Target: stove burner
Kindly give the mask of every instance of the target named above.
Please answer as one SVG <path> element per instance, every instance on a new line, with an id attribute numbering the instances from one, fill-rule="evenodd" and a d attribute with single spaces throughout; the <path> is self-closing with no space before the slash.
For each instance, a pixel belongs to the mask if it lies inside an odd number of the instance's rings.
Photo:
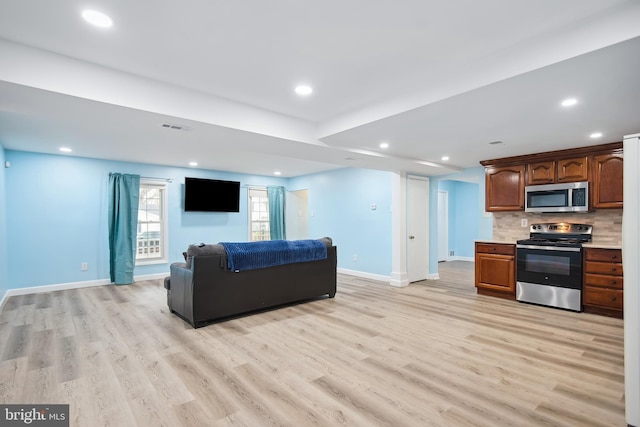
<path id="1" fill-rule="evenodd" d="M 517 244 L 521 245 L 544 246 L 569 247 L 581 247 L 583 242 L 577 239 L 559 239 L 559 240 L 540 238 L 533 238 L 529 239 L 519 240 L 518 239 Z"/>

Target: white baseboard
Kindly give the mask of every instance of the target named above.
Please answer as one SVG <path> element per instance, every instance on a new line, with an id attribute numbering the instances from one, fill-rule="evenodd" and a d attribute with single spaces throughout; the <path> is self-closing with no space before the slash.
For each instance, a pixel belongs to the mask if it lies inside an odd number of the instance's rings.
<path id="1" fill-rule="evenodd" d="M 381 275 L 354 270 L 347 269 L 341 268 L 337 268 L 337 272 L 343 274 L 359 277 L 380 281 L 389 282 L 390 280 L 390 276 Z"/>
<path id="2" fill-rule="evenodd" d="M 428 274 L 427 279 L 428 280 L 439 280 L 439 273 L 435 273 L 431 274 Z"/>
<path id="3" fill-rule="evenodd" d="M 0 304 L 0 311 L 8 297 L 14 296 L 31 294 L 82 288 L 107 285 L 111 284 L 110 279 L 101 279 L 96 280 L 77 282 L 73 282 L 40 286 L 11 289 L 7 290 Z M 134 276 L 134 282 L 141 281 L 162 279 L 168 275 L 168 273 L 158 273 L 153 274 Z"/>

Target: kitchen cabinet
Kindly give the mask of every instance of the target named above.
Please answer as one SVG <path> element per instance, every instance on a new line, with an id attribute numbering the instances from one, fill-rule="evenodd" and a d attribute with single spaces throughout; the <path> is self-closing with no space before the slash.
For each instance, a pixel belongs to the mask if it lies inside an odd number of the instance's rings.
<path id="1" fill-rule="evenodd" d="M 475 247 L 475 285 L 478 294 L 500 297 L 510 299 L 515 299 L 515 244 L 487 243 L 476 242 Z"/>
<path id="2" fill-rule="evenodd" d="M 485 208 L 487 212 L 496 211 L 518 211 L 524 210 L 525 165 L 517 165 L 515 166 L 495 167 L 487 168 L 485 172 L 486 182 L 486 189 Z"/>
<path id="3" fill-rule="evenodd" d="M 571 158 L 531 163 L 526 163 L 527 177 L 527 185 L 549 184 L 556 183 L 588 181 L 588 156 Z"/>
<path id="4" fill-rule="evenodd" d="M 622 152 L 615 151 L 610 153 L 596 155 L 592 156 L 592 163 L 593 167 L 592 176 L 593 176 L 591 194 L 593 208 L 623 208 L 623 156 Z"/>
<path id="5" fill-rule="evenodd" d="M 623 317 L 623 279 L 622 254 L 620 249 L 589 248 L 585 248 L 584 259 L 583 296 L 583 310 L 586 312 L 621 318 Z"/>
<path id="6" fill-rule="evenodd" d="M 582 157 L 563 159 L 557 160 L 557 183 L 588 181 L 588 156 L 582 156 Z"/>
<path id="7" fill-rule="evenodd" d="M 623 149 L 621 141 L 607 144 L 546 152 L 481 161 L 480 164 L 485 167 L 486 186 L 485 191 L 485 210 L 489 212 L 496 211 L 524 211 L 524 185 L 538 185 L 587 181 L 590 183 L 590 209 L 609 208 L 622 208 L 623 201 L 622 196 Z"/>
<path id="8" fill-rule="evenodd" d="M 556 166 L 555 161 L 547 161 L 545 162 L 531 163 L 526 165 L 527 175 L 527 185 L 548 184 L 556 182 Z"/>

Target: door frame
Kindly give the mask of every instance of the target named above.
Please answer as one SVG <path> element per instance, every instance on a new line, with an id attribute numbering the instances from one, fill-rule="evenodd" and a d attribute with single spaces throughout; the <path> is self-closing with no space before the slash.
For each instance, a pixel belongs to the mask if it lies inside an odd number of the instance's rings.
<path id="1" fill-rule="evenodd" d="M 438 214 L 437 220 L 438 234 L 437 232 L 438 240 L 438 262 L 443 261 L 447 261 L 449 258 L 449 235 L 448 212 L 448 191 L 444 190 L 438 190 L 437 208 Z M 441 195 L 444 195 L 444 203 L 441 203 Z M 442 258 L 442 249 L 444 246 L 444 258 Z M 441 216 L 445 220 L 441 225 Z"/>

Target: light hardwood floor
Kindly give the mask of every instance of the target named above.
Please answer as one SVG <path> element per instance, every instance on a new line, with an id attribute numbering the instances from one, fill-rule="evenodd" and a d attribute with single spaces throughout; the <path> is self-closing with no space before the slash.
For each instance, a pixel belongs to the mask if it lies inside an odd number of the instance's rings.
<path id="1" fill-rule="evenodd" d="M 0 403 L 70 403 L 71 426 L 272 426 L 341 425 L 364 426 L 624 426 L 623 347 L 623 321 L 475 295 L 471 262 L 441 263 L 441 280 L 419 282 L 400 289 L 378 282 L 340 274 L 337 297 L 246 316 L 194 330 L 167 310 L 165 292 L 160 281 L 147 281 L 128 286 L 106 286 L 11 297 L 0 314 Z"/>

